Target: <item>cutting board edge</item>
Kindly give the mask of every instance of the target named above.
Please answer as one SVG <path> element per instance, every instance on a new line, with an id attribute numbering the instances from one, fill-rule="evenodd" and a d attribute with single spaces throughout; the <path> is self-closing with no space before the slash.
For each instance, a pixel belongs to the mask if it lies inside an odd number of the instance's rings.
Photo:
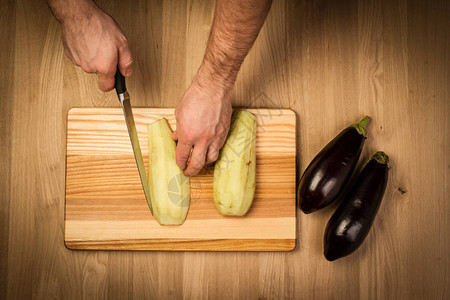
<path id="1" fill-rule="evenodd" d="M 64 241 L 65 247 L 70 250 L 95 250 L 118 251 L 159 251 L 182 252 L 263 252 L 290 252 L 295 250 L 297 246 L 297 238 L 292 239 L 201 239 L 159 239 L 116 241 Z"/>

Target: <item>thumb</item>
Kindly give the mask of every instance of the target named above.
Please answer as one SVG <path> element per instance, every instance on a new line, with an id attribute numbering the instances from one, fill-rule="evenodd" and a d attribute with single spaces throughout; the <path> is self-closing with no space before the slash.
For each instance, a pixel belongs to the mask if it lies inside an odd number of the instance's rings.
<path id="1" fill-rule="evenodd" d="M 176 131 L 174 131 L 171 136 L 174 141 L 177 141 L 178 140 L 178 136 Z"/>
<path id="2" fill-rule="evenodd" d="M 127 41 L 126 40 L 119 46 L 118 50 L 119 54 L 118 61 L 118 66 L 120 71 L 123 75 L 127 77 L 131 75 L 133 70 L 132 69 L 133 60 L 129 46 Z"/>

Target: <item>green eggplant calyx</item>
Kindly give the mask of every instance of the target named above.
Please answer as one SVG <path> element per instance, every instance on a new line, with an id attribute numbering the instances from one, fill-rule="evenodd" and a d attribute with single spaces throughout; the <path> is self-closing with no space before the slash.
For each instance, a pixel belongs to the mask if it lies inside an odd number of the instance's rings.
<path id="1" fill-rule="evenodd" d="M 377 151 L 372 157 L 372 159 L 376 160 L 378 163 L 383 164 L 388 164 L 389 160 L 388 154 L 387 156 L 384 152 L 380 151 Z"/>
<path id="2" fill-rule="evenodd" d="M 369 116 L 365 116 L 359 123 L 351 125 L 358 131 L 358 133 L 364 136 L 366 136 L 366 126 L 370 120 L 371 118 Z"/>

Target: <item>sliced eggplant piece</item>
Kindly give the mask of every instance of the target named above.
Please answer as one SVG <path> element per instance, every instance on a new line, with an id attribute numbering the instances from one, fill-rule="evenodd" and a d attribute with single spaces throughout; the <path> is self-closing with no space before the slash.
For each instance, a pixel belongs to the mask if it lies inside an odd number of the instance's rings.
<path id="1" fill-rule="evenodd" d="M 253 201 L 255 191 L 256 173 L 256 117 L 252 113 L 242 110 L 238 110 L 233 114 L 229 133 L 226 141 L 215 164 L 213 187 L 214 202 L 217 210 L 221 215 L 238 216 L 242 216 L 246 214 L 250 207 Z"/>
<path id="2" fill-rule="evenodd" d="M 184 175 L 183 172 L 176 163 L 176 144 L 171 137 L 172 131 L 168 122 L 166 119 L 160 119 L 148 125 L 149 145 L 149 166 L 148 179 L 154 215 L 159 224 L 164 225 L 179 225 L 184 222 L 189 208 L 190 198 L 190 181 L 189 177 Z"/>

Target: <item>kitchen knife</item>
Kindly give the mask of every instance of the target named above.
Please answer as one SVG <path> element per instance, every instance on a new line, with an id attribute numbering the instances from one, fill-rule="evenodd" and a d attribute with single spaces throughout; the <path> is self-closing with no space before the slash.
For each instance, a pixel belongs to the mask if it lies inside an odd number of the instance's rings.
<path id="1" fill-rule="evenodd" d="M 151 201 L 149 188 L 146 174 L 145 167 L 137 133 L 130 102 L 130 97 L 126 89 L 125 79 L 118 69 L 117 70 L 115 76 L 115 88 L 120 102 L 122 107 L 129 134 L 138 170 L 141 182 L 148 205 L 153 216 L 153 211 Z"/>

